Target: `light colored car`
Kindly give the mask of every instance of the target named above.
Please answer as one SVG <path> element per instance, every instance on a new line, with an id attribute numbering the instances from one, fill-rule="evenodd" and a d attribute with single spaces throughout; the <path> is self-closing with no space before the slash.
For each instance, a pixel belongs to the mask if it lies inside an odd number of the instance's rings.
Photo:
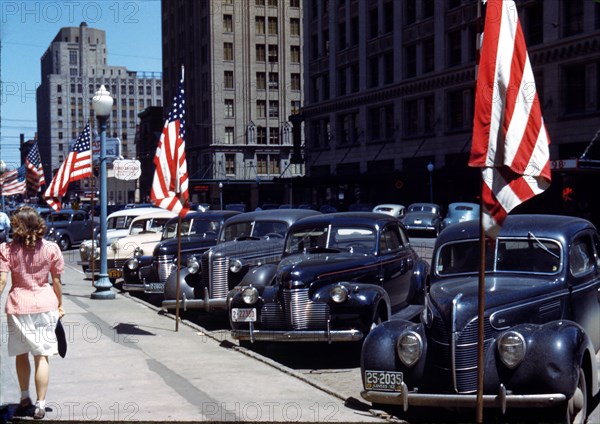
<path id="1" fill-rule="evenodd" d="M 385 213 L 386 214 L 391 215 L 397 218 L 400 218 L 404 216 L 406 212 L 406 208 L 404 205 L 396 204 L 381 204 L 373 207 L 373 212 Z"/>
<path id="2" fill-rule="evenodd" d="M 107 247 L 117 240 L 128 235 L 132 221 L 137 217 L 148 213 L 160 211 L 161 210 L 153 207 L 145 207 L 143 208 L 129 208 L 113 212 L 107 216 L 107 228 L 106 232 L 107 238 Z M 90 261 L 92 258 L 99 259 L 100 255 L 98 244 L 100 240 L 100 233 L 99 228 L 96 228 L 96 247 L 94 247 L 95 244 L 93 239 L 84 240 L 79 247 L 80 259 L 77 265 L 81 265 L 87 279 L 92 277 L 92 269 Z M 93 273 L 98 273 L 99 269 L 95 268 Z"/>
<path id="3" fill-rule="evenodd" d="M 142 215 L 135 218 L 131 224 L 128 235 L 113 242 L 107 250 L 107 257 L 108 277 L 113 283 L 118 279 L 122 277 L 123 267 L 126 261 L 136 255 L 152 254 L 155 247 L 160 241 L 164 227 L 171 217 L 176 217 L 175 213 L 162 209 L 154 209 L 154 211 Z M 99 269 L 99 260 L 95 260 L 96 269 Z"/>
<path id="4" fill-rule="evenodd" d="M 448 208 L 446 216 L 443 220 L 441 226 L 441 230 L 449 226 L 449 225 L 461 222 L 478 219 L 480 206 L 476 203 L 460 202 L 456 202 L 448 205 Z"/>
<path id="5" fill-rule="evenodd" d="M 408 232 L 410 237 L 417 237 L 432 236 L 436 237 L 439 233 L 442 219 L 440 207 L 438 204 L 432 203 L 412 203 L 408 208 L 405 215 L 401 219 L 401 220 Z"/>

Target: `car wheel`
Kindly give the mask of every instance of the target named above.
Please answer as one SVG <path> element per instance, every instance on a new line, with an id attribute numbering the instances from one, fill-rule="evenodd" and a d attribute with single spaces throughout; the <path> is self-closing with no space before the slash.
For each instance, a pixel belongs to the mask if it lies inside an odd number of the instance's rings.
<path id="1" fill-rule="evenodd" d="M 565 422 L 572 424 L 584 424 L 587 417 L 588 397 L 586 379 L 584 370 L 580 367 L 577 387 L 575 392 L 567 404 L 566 417 Z"/>
<path id="2" fill-rule="evenodd" d="M 58 244 L 61 250 L 64 251 L 70 249 L 71 245 L 71 243 L 68 237 L 66 236 L 61 236 L 59 240 L 58 239 Z"/>

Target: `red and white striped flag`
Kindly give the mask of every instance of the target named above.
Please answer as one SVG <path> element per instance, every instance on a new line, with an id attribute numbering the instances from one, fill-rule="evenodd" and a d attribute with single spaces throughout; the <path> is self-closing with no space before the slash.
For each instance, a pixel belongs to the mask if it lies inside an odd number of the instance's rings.
<path id="1" fill-rule="evenodd" d="M 185 106 L 183 76 L 182 70 L 182 77 L 170 111 L 162 132 L 154 158 L 154 163 L 156 168 L 151 191 L 151 200 L 156 205 L 184 216 L 189 210 L 188 200 L 189 196 L 188 191 L 189 182 L 187 170 L 185 147 Z"/>
<path id="2" fill-rule="evenodd" d="M 2 195 L 9 196 L 21 194 L 25 194 L 26 190 L 26 183 L 25 178 L 26 170 L 24 165 L 21 165 L 20 167 L 14 170 L 6 172 L 0 176 L 0 188 Z"/>
<path id="3" fill-rule="evenodd" d="M 41 186 L 45 184 L 45 179 L 39 149 L 36 141 L 31 146 L 28 153 L 26 160 L 26 165 L 27 171 L 26 175 L 28 186 L 29 191 L 36 193 L 41 191 Z"/>
<path id="4" fill-rule="evenodd" d="M 59 211 L 61 207 L 60 198 L 66 194 L 70 182 L 79 180 L 90 176 L 92 172 L 92 158 L 91 149 L 90 126 L 88 122 L 72 147 L 68 155 L 44 193 L 44 197 L 46 201 L 54 210 Z"/>
<path id="5" fill-rule="evenodd" d="M 484 220 L 483 224 L 487 234 L 492 237 L 496 236 L 508 213 L 517 206 L 548 188 L 551 180 L 549 157 L 549 138 L 544 123 L 523 33 L 518 18 L 516 6 L 513 0 L 488 0 L 476 87 L 473 138 L 469 166 L 482 168 L 483 185 L 482 193 Z"/>

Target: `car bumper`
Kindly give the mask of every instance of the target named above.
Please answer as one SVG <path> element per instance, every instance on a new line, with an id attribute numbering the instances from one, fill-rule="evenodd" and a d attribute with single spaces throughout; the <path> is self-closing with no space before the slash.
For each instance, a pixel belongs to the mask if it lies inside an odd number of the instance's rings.
<path id="1" fill-rule="evenodd" d="M 389 392 L 365 390 L 360 393 L 364 399 L 373 403 L 399 405 L 403 407 L 404 411 L 408 410 L 408 406 L 431 407 L 464 408 L 475 408 L 477 405 L 477 394 L 438 394 L 410 392 L 404 383 L 400 392 Z M 549 407 L 559 405 L 567 400 L 566 395 L 559 393 L 519 395 L 511 394 L 507 393 L 505 388 L 502 384 L 498 389 L 498 394 L 484 394 L 482 398 L 483 407 L 500 409 L 503 413 L 509 408 Z"/>
<path id="2" fill-rule="evenodd" d="M 151 294 L 158 293 L 163 293 L 165 284 L 158 282 L 154 282 L 150 283 L 143 283 L 139 284 L 127 283 L 123 283 L 122 288 L 124 291 L 137 292 L 142 292 Z"/>
<path id="3" fill-rule="evenodd" d="M 162 308 L 167 310 L 176 308 L 178 303 L 181 308 L 185 311 L 189 309 L 203 309 L 207 312 L 217 309 L 222 310 L 227 309 L 227 298 L 219 298 L 211 299 L 207 289 L 204 289 L 204 298 L 200 299 L 188 299 L 184 293 L 181 294 L 181 300 L 178 301 L 174 299 L 164 300 L 162 303 Z"/>
<path id="4" fill-rule="evenodd" d="M 253 330 L 245 330 L 233 329 L 231 332 L 233 338 L 239 340 L 248 340 L 252 342 L 256 341 L 305 342 L 352 342 L 362 340 L 364 336 L 363 332 L 354 329 L 348 330 L 287 330 L 277 331 Z"/>

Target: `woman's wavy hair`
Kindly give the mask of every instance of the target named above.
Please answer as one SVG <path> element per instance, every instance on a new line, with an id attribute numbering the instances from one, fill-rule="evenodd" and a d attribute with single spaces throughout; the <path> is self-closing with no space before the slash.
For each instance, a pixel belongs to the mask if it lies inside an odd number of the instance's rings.
<path id="1" fill-rule="evenodd" d="M 13 241 L 23 245 L 28 248 L 34 248 L 37 243 L 42 239 L 43 239 L 47 228 L 44 220 L 35 209 L 29 206 L 22 206 L 11 216 L 12 237 Z"/>

